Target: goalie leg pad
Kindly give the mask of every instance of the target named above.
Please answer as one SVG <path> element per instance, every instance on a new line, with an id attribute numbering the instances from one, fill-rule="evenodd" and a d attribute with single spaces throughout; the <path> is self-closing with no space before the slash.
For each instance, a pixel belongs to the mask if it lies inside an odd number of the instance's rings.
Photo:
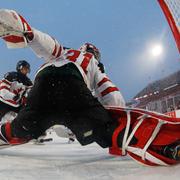
<path id="1" fill-rule="evenodd" d="M 119 116 L 118 120 L 119 122 L 119 126 L 114 132 L 112 139 L 112 146 L 109 150 L 109 154 L 124 155 L 129 154 L 131 157 L 139 162 L 144 164 L 153 166 L 158 165 L 170 165 L 179 163 L 179 143 L 175 148 L 174 152 L 176 152 L 174 158 L 173 158 L 166 154 L 162 153 L 162 149 L 168 145 L 177 142 L 179 142 L 180 138 L 180 119 L 173 120 L 155 113 L 150 112 L 126 109 L 120 109 L 111 109 L 111 113 L 115 113 L 117 118 L 117 113 Z M 124 134 L 122 146 L 119 146 L 118 134 L 121 134 L 124 128 L 126 129 Z M 138 140 L 133 146 L 130 142 L 134 136 Z M 132 127 L 132 130 L 129 129 Z"/>

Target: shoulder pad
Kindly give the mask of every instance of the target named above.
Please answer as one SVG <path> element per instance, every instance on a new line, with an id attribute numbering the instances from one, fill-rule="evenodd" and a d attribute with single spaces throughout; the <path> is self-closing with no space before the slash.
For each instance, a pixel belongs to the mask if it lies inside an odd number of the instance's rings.
<path id="1" fill-rule="evenodd" d="M 17 72 L 9 72 L 5 74 L 4 77 L 6 79 L 11 82 L 12 82 L 17 80 Z"/>

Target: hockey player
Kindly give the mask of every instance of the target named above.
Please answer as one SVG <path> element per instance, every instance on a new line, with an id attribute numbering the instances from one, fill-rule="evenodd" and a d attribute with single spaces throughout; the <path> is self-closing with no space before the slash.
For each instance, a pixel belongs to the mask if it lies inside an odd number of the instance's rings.
<path id="1" fill-rule="evenodd" d="M 100 71 L 98 66 L 98 62 L 92 53 L 83 53 L 80 51 L 71 49 L 66 52 L 61 59 L 54 61 L 51 59 L 50 63 L 46 63 L 37 73 L 34 84 L 29 94 L 26 107 L 19 113 L 17 118 L 13 121 L 11 125 L 13 129 L 12 133 L 17 137 L 31 139 L 37 138 L 48 128 L 55 124 L 63 124 L 72 130 L 81 144 L 85 145 L 95 141 L 103 147 L 107 147 L 111 139 L 107 143 L 105 139 L 106 131 L 112 132 L 108 127 L 109 123 L 118 123 L 113 121 L 106 111 L 96 98 L 93 97 L 90 90 L 90 84 L 94 89 L 98 89 L 96 94 L 99 94 L 99 99 L 104 105 L 113 104 L 119 106 L 124 105 L 124 101 L 119 91 L 110 81 L 105 74 Z M 83 59 L 79 59 L 84 68 L 76 63 L 72 62 L 73 58 L 77 58 L 77 54 L 73 57 L 71 53 L 77 53 L 82 56 L 84 56 L 85 60 L 82 64 Z M 39 37 L 44 34 L 38 32 Z M 89 74 L 89 78 L 93 78 L 90 83 L 88 76 Z M 88 84 L 89 88 L 85 82 L 85 80 Z M 88 74 L 86 77 L 86 70 Z M 66 54 L 67 58 L 64 59 Z"/>
<path id="2" fill-rule="evenodd" d="M 27 61 L 23 60 L 21 60 L 17 63 L 16 67 L 16 71 L 6 73 L 0 83 L 0 120 L 7 112 L 12 111 L 17 113 L 25 102 L 24 103 L 26 91 L 32 86 L 32 82 L 31 81 L 27 76 L 27 75 L 30 71 L 30 65 Z"/>
<path id="3" fill-rule="evenodd" d="M 20 111 L 17 117 L 10 125 L 12 138 L 23 138 L 28 139 L 37 138 L 48 128 L 55 124 L 63 124 L 72 130 L 81 144 L 85 145 L 95 141 L 103 147 L 107 147 L 110 139 L 107 142 L 105 136 L 107 130 L 112 133 L 108 123 L 116 123 L 109 115 L 102 105 L 112 105 L 120 107 L 125 105 L 124 100 L 118 89 L 110 80 L 105 73 L 101 72 L 98 66 L 100 59 L 100 54 L 98 49 L 94 45 L 87 43 L 79 50 L 69 49 L 65 49 L 52 37 L 35 29 L 31 29 L 29 25 L 26 24 L 30 31 L 28 33 L 24 32 L 24 36 L 28 42 L 28 46 L 32 48 L 39 57 L 43 57 L 47 62 L 38 71 L 32 88 L 28 96 L 26 107 Z M 90 93 L 95 90 L 98 97 L 99 101 Z M 2 127 L 2 129 L 6 135 L 7 126 L 6 125 Z M 5 38 L 7 41 L 11 39 Z"/>
<path id="4" fill-rule="evenodd" d="M 27 98 L 27 105 L 19 113 L 17 117 L 12 123 L 6 123 L 1 126 L 0 133 L 1 145 L 6 144 L 12 145 L 25 143 L 34 138 L 38 138 L 47 129 L 55 124 L 62 124 L 68 127 L 75 134 L 77 139 L 83 146 L 94 142 L 98 143 L 101 147 L 112 147 L 123 150 L 119 153 L 124 155 L 128 152 L 134 159 L 149 165 L 164 165 L 177 163 L 180 159 L 180 121 L 142 110 L 135 110 L 120 108 L 124 105 L 124 101 L 118 89 L 110 80 L 105 73 L 101 72 L 99 67 L 100 55 L 99 51 L 94 45 L 87 43 L 80 50 L 66 49 L 53 38 L 50 36 L 30 27 L 24 19 L 14 11 L 5 10 L 1 13 L 6 21 L 0 20 L 1 24 L 8 23 L 8 27 L 4 24 L 2 29 L 9 30 L 3 38 L 8 44 L 13 43 L 19 46 L 19 43 L 27 43 L 39 57 L 43 57 L 47 62 L 37 71 L 34 84 Z M 104 107 L 113 105 L 117 108 L 110 108 L 108 112 Z M 94 90 L 98 100 L 91 94 Z M 166 142 L 163 138 L 166 137 Z"/>

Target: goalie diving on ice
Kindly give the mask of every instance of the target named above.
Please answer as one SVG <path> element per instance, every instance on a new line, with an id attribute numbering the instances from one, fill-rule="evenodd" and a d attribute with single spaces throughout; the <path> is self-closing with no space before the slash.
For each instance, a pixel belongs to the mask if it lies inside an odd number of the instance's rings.
<path id="1" fill-rule="evenodd" d="M 180 162 L 180 119 L 173 118 L 160 114 L 139 109 L 130 109 L 125 107 L 124 100 L 119 90 L 111 81 L 99 66 L 100 62 L 100 52 L 94 45 L 87 43 L 78 50 L 65 48 L 55 39 L 48 35 L 31 27 L 24 18 L 14 11 L 1 9 L 0 12 L 0 28 L 2 37 L 10 48 L 16 47 L 21 48 L 27 46 L 31 48 L 38 57 L 42 57 L 46 62 L 38 71 L 35 78 L 34 84 L 27 97 L 27 104 L 18 114 L 13 122 L 2 124 L 0 130 L 0 146 L 11 146 L 26 143 L 32 139 L 41 136 L 47 129 L 56 124 L 62 124 L 69 128 L 76 136 L 81 145 L 86 145 L 95 142 L 103 148 L 109 148 L 111 154 L 123 156 L 127 154 L 137 161 L 150 166 L 162 165 L 166 166 L 176 164 Z M 92 91 L 96 93 L 94 97 Z"/>

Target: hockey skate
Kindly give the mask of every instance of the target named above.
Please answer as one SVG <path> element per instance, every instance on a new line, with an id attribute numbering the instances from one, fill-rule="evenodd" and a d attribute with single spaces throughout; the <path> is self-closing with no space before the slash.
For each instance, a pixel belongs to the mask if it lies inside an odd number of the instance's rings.
<path id="1" fill-rule="evenodd" d="M 9 122 L 4 123 L 6 124 L 0 125 L 0 148 L 3 148 L 16 145 L 20 145 L 28 142 L 30 140 L 22 138 L 12 137 L 11 132 L 10 122 Z M 7 135 L 4 135 L 5 134 Z"/>
<path id="2" fill-rule="evenodd" d="M 0 148 L 9 146 L 9 144 L 7 140 L 2 133 L 0 129 Z M 1 130 L 1 125 L 0 128 Z"/>
<path id="3" fill-rule="evenodd" d="M 162 154 L 168 157 L 177 161 L 180 161 L 180 141 L 176 142 L 173 144 L 165 146 L 162 151 Z"/>

